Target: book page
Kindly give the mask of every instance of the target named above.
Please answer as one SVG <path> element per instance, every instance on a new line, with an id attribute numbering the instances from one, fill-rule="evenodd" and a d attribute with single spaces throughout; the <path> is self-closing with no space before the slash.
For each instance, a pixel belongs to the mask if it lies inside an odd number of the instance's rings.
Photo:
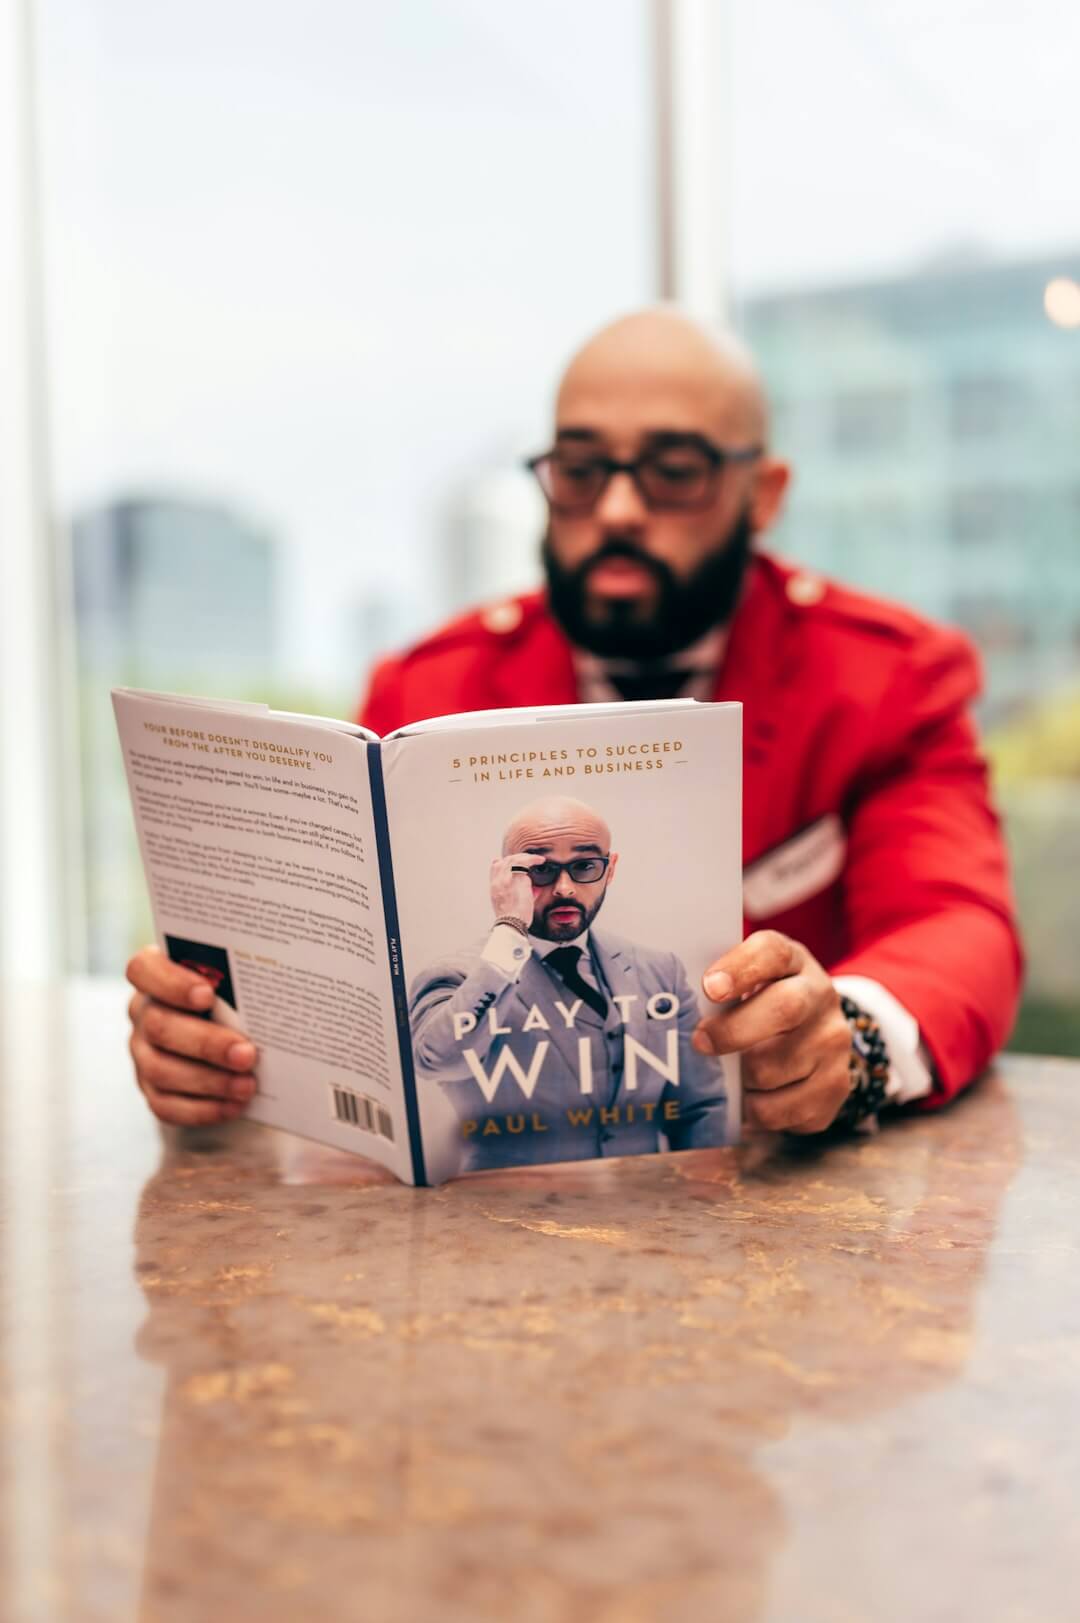
<path id="1" fill-rule="evenodd" d="M 120 690 L 113 697 L 159 944 L 174 960 L 205 974 L 216 987 L 213 1017 L 244 1031 L 258 1047 L 258 1090 L 247 1117 L 370 1157 L 412 1182 L 412 1167 L 389 967 L 368 762 L 369 744 L 360 728 L 246 706 L 230 707 Z"/>
<path id="2" fill-rule="evenodd" d="M 428 1181 L 435 1182 L 463 1171 L 724 1144 L 736 1138 L 740 1113 L 737 1062 L 698 1055 L 690 1036 L 706 1007 L 700 984 L 705 967 L 741 938 L 741 707 L 687 703 L 576 707 L 484 718 L 483 727 L 410 729 L 383 744 L 382 761 L 393 846 L 396 900 L 413 1047 L 413 1070 Z M 512 875 L 515 854 L 543 882 Z M 517 909 L 519 923 L 496 921 Z"/>

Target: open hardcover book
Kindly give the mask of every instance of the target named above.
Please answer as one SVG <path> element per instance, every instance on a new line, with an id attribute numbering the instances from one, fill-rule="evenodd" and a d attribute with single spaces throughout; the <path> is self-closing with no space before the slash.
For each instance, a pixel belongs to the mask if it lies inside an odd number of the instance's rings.
<path id="1" fill-rule="evenodd" d="M 250 1119 L 375 1159 L 409 1184 L 437 1183 L 465 1171 L 725 1144 L 738 1136 L 738 1064 L 697 1054 L 690 1038 L 705 1005 L 699 985 L 704 968 L 741 938 L 741 706 L 675 701 L 476 712 L 419 723 L 381 740 L 356 725 L 231 703 L 116 689 L 113 699 L 160 947 L 175 960 L 209 977 L 217 992 L 212 1016 L 245 1032 L 259 1049 Z"/>

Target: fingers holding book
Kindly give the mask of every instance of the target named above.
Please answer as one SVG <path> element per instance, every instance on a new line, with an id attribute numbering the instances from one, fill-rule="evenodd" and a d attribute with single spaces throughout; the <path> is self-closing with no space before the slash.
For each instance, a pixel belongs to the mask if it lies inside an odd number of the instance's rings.
<path id="1" fill-rule="evenodd" d="M 744 1121 L 767 1130 L 809 1133 L 824 1131 L 836 1118 L 850 1094 L 851 1032 L 834 985 L 822 965 L 800 944 L 775 931 L 757 931 L 711 966 L 702 980 L 706 995 L 721 1008 L 701 1021 L 693 1038 L 700 1053 L 737 1053 L 741 1055 L 744 1096 Z"/>
<path id="2" fill-rule="evenodd" d="M 188 1126 L 205 1125 L 230 1120 L 241 1114 L 256 1092 L 257 1082 L 251 1072 L 257 1056 L 254 1044 L 233 1029 L 207 1021 L 205 1014 L 214 1000 L 213 988 L 199 975 L 173 963 L 155 947 L 140 950 L 127 965 L 127 978 L 136 990 L 128 1008 L 133 1027 L 129 1046 L 135 1066 L 136 1080 L 154 1114 L 166 1123 Z"/>

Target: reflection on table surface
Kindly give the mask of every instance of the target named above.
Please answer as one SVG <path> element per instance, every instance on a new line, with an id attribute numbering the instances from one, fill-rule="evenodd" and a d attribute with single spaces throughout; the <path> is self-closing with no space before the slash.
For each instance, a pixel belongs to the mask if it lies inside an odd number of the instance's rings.
<path id="1" fill-rule="evenodd" d="M 365 1163 L 254 1127 L 165 1139 L 142 1107 L 128 1075 L 122 993 L 114 984 L 5 998 L 4 1364 L 7 1618 L 159 1622 L 215 1617 L 518 1620 L 522 1623 L 1067 1618 L 1074 1616 L 1073 1490 L 1080 1479 L 1080 1289 L 1080 1063 L 1012 1059 L 942 1118 L 912 1117 L 874 1137 L 826 1149 L 761 1141 L 731 1150 L 485 1175 L 426 1192 L 402 1188 Z"/>

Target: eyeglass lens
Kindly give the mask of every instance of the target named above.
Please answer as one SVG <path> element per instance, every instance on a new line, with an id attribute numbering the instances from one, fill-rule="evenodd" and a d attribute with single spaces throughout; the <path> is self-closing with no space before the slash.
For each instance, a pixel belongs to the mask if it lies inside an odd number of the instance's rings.
<path id="1" fill-rule="evenodd" d="M 602 877 L 607 867 L 607 859 L 600 857 L 587 857 L 574 860 L 566 864 L 550 862 L 534 865 L 527 871 L 533 884 L 542 888 L 555 884 L 562 872 L 567 872 L 574 883 L 594 883 Z"/>
<path id="2" fill-rule="evenodd" d="M 632 465 L 633 476 L 646 503 L 675 508 L 699 504 L 708 491 L 718 464 L 699 447 L 687 445 L 660 448 L 646 453 Z M 573 451 L 555 450 L 543 465 L 540 474 L 546 491 L 554 506 L 583 511 L 589 509 L 598 501 L 613 471 L 609 459 Z"/>

